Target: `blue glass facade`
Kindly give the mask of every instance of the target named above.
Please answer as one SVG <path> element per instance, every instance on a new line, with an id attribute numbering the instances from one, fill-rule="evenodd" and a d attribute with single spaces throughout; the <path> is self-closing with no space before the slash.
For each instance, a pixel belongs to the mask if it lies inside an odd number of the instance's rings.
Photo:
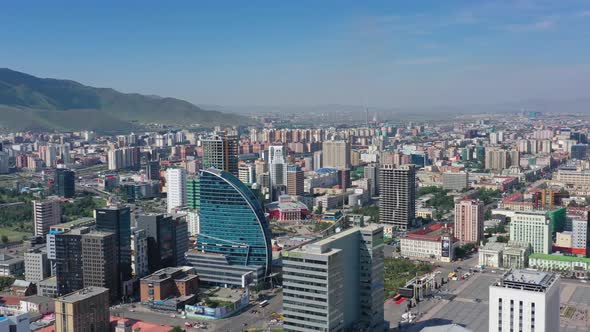
<path id="1" fill-rule="evenodd" d="M 197 238 L 197 250 L 208 253 L 225 255 L 230 264 L 253 266 L 263 266 L 269 274 L 272 257 L 270 240 L 271 236 L 270 227 L 260 203 L 252 191 L 241 182 L 238 178 L 227 172 L 214 169 L 200 170 L 200 202 L 201 206 L 200 225 L 200 233 Z"/>

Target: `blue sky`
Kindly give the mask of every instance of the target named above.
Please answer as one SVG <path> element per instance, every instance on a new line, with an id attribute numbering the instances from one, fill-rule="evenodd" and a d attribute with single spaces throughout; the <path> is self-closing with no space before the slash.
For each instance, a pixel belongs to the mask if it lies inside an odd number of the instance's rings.
<path id="1" fill-rule="evenodd" d="M 0 11 L 1 66 L 45 77 L 69 78 L 90 85 L 110 87 L 123 91 L 178 97 L 199 104 L 242 105 L 306 105 L 334 103 L 392 107 L 491 103 L 538 98 L 564 99 L 585 97 L 590 83 L 590 0 L 536 1 L 196 1 L 23 1 L 4 2 Z"/>

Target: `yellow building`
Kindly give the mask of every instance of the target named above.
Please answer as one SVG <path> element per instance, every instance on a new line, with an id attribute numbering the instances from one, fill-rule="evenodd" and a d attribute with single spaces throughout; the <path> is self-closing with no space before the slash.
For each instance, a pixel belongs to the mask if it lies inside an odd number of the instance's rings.
<path id="1" fill-rule="evenodd" d="M 88 287 L 55 299 L 55 332 L 101 331 L 109 331 L 110 327 L 109 316 L 109 289 L 100 287 Z"/>

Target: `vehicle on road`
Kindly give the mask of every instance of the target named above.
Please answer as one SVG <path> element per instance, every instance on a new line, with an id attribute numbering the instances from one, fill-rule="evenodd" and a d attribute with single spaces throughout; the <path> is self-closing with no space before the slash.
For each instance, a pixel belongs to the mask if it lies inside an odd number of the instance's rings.
<path id="1" fill-rule="evenodd" d="M 262 308 L 268 305 L 269 303 L 269 301 L 267 300 L 262 300 L 264 301 L 260 302 L 259 306 Z"/>

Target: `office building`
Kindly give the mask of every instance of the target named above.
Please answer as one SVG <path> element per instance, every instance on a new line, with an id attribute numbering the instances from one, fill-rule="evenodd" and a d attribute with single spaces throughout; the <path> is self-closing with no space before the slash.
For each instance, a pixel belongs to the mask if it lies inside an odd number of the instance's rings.
<path id="1" fill-rule="evenodd" d="M 510 240 L 518 242 L 528 243 L 531 245 L 533 253 L 540 253 L 547 254 L 551 253 L 552 239 L 553 227 L 552 229 L 551 221 L 548 217 L 546 211 L 532 211 L 524 212 L 516 211 L 511 221 L 510 226 Z"/>
<path id="2" fill-rule="evenodd" d="M 148 180 L 155 180 L 159 181 L 160 179 L 160 161 L 158 160 L 148 160 L 146 163 L 146 173 Z"/>
<path id="3" fill-rule="evenodd" d="M 150 271 L 155 271 L 167 267 L 171 267 L 185 264 L 184 254 L 188 249 L 188 226 L 183 216 L 175 216 L 163 214 L 144 214 L 136 216 L 136 228 L 145 230 L 147 239 L 148 265 Z"/>
<path id="4" fill-rule="evenodd" d="M 187 201 L 186 205 L 189 209 L 198 210 L 200 205 L 200 197 L 199 180 L 199 176 L 192 176 L 187 179 L 186 189 L 187 191 Z"/>
<path id="5" fill-rule="evenodd" d="M 379 176 L 380 200 L 379 206 L 380 218 L 380 223 L 387 224 L 391 224 L 401 230 L 407 230 L 415 219 L 415 211 L 416 205 L 415 201 L 416 191 L 416 171 L 414 165 L 403 165 L 396 167 L 391 164 L 381 165 Z"/>
<path id="6" fill-rule="evenodd" d="M 484 206 L 482 202 L 471 200 L 463 200 L 456 204 L 455 205 L 455 218 L 454 233 L 456 238 L 460 241 L 466 243 L 478 243 L 483 239 L 484 233 Z"/>
<path id="7" fill-rule="evenodd" d="M 130 241 L 131 245 L 131 262 L 132 278 L 136 280 L 143 277 L 149 273 L 148 256 L 148 245 L 146 231 L 142 229 L 132 228 L 131 233 L 131 237 Z"/>
<path id="8" fill-rule="evenodd" d="M 55 234 L 55 272 L 58 295 L 64 295 L 84 288 L 83 273 L 82 238 L 81 233 L 71 232 L 66 233 Z"/>
<path id="9" fill-rule="evenodd" d="M 204 168 L 214 168 L 228 172 L 238 177 L 238 140 L 237 136 L 227 135 L 224 133 L 217 133 L 211 137 L 203 139 L 201 141 L 203 152 L 202 164 Z"/>
<path id="10" fill-rule="evenodd" d="M 304 180 L 305 178 L 304 173 L 299 167 L 295 166 L 289 166 L 287 169 L 287 180 L 286 178 L 287 194 L 292 195 L 298 196 L 304 194 Z"/>
<path id="11" fill-rule="evenodd" d="M 354 227 L 318 241 L 307 244 L 299 248 L 285 252 L 283 256 L 283 301 L 284 327 L 286 331 L 344 331 L 352 328 L 369 331 L 383 331 L 385 327 L 383 305 L 384 298 L 383 279 L 383 228 L 379 226 L 371 226 L 363 228 Z"/>
<path id="12" fill-rule="evenodd" d="M 33 212 L 34 230 L 35 236 L 44 236 L 48 233 L 51 226 L 61 223 L 61 206 L 59 201 L 51 199 L 42 201 L 34 200 L 32 201 L 33 207 Z"/>
<path id="13" fill-rule="evenodd" d="M 187 175 L 185 169 L 175 168 L 171 168 L 166 171 L 167 202 L 167 212 L 172 213 L 175 209 L 187 206 Z"/>
<path id="14" fill-rule="evenodd" d="M 169 267 L 157 271 L 152 274 L 141 279 L 140 284 L 140 298 L 142 302 L 148 302 L 168 300 L 173 297 L 183 297 L 192 296 L 198 293 L 199 278 L 194 269 L 190 267 Z"/>
<path id="15" fill-rule="evenodd" d="M 274 145 L 269 147 L 269 167 L 270 179 L 271 199 L 274 200 L 279 196 L 285 192 L 285 188 L 287 185 L 287 174 L 286 151 L 284 146 L 280 145 Z"/>
<path id="16" fill-rule="evenodd" d="M 73 198 L 75 195 L 75 174 L 73 171 L 63 168 L 56 168 L 54 175 L 54 190 L 55 194 L 61 197 L 66 198 Z"/>
<path id="17" fill-rule="evenodd" d="M 109 306 L 109 290 L 101 287 L 87 287 L 55 299 L 55 332 L 104 331 L 110 331 Z"/>
<path id="18" fill-rule="evenodd" d="M 36 283 L 49 277 L 51 272 L 50 265 L 49 261 L 47 257 L 47 253 L 39 250 L 30 250 L 24 254 L 25 281 L 27 281 Z"/>
<path id="19" fill-rule="evenodd" d="M 121 286 L 119 278 L 118 265 L 117 241 L 116 234 L 111 232 L 104 232 L 94 231 L 81 235 L 82 251 L 82 266 L 83 276 L 82 276 L 84 287 L 96 286 L 97 287 L 103 287 L 109 289 L 111 302 L 116 301 L 119 297 L 119 290 Z"/>
<path id="20" fill-rule="evenodd" d="M 118 257 L 118 266 L 119 280 L 121 283 L 131 279 L 131 249 L 130 245 L 131 229 L 131 217 L 129 207 L 112 205 L 107 207 L 95 210 L 96 228 L 97 231 L 108 232 L 114 233 L 116 238 Z"/>
<path id="21" fill-rule="evenodd" d="M 348 169 L 351 167 L 351 146 L 349 141 L 343 140 L 332 140 L 328 141 L 324 141 L 322 144 L 322 168 Z"/>
<path id="22" fill-rule="evenodd" d="M 588 146 L 587 144 L 573 144 L 570 148 L 570 157 L 573 159 L 581 160 L 585 160 L 587 158 Z"/>
<path id="23" fill-rule="evenodd" d="M 551 332 L 560 330 L 560 278 L 558 274 L 528 270 L 509 270 L 497 281 L 489 287 L 489 332 L 520 331 L 526 332 L 541 331 Z"/>
<path id="24" fill-rule="evenodd" d="M 201 281 L 218 284 L 237 285 L 242 285 L 241 275 L 249 271 L 255 272 L 254 279 L 263 278 L 270 272 L 271 255 L 270 226 L 266 218 L 262 207 L 255 194 L 242 183 L 238 178 L 227 172 L 214 169 L 200 170 L 200 198 L 201 202 L 200 219 L 200 232 L 197 237 L 196 249 L 187 254 L 188 263 L 196 268 Z"/>
<path id="25" fill-rule="evenodd" d="M 432 223 L 427 226 L 408 233 L 407 235 L 400 238 L 400 252 L 401 256 L 416 259 L 433 259 L 445 262 L 452 262 L 454 255 L 454 247 L 456 242 L 453 236 L 453 229 L 450 224 L 438 223 Z"/>
<path id="26" fill-rule="evenodd" d="M 442 179 L 443 189 L 447 190 L 460 191 L 464 190 L 469 188 L 468 180 L 469 176 L 466 172 L 446 172 L 442 174 Z"/>

